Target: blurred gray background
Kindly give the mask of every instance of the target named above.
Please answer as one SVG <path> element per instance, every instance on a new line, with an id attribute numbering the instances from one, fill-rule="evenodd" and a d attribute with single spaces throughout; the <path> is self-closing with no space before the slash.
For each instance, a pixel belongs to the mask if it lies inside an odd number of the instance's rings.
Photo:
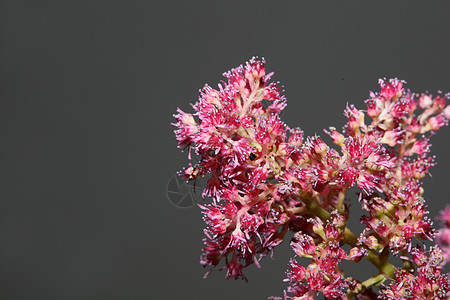
<path id="1" fill-rule="evenodd" d="M 215 87 L 223 72 L 244 62 L 254 55 L 265 56 L 268 70 L 276 72 L 273 78 L 285 84 L 288 106 L 282 116 L 287 125 L 301 127 L 307 135 L 323 134 L 322 129 L 331 126 L 342 127 L 345 121 L 342 111 L 348 101 L 363 109 L 369 90 L 378 90 L 377 79 L 381 77 L 398 77 L 407 81 L 410 89 L 416 92 L 450 92 L 450 4 L 446 1 L 166 1 L 107 1 L 5 0 L 0 2 L 0 298 L 5 300 L 42 299 L 262 299 L 283 294 L 285 273 L 289 259 L 293 254 L 287 243 L 275 250 L 274 259 L 264 259 L 260 271 L 253 266 L 246 271 L 249 282 L 224 280 L 225 272 L 214 271 L 206 280 L 199 262 L 204 227 L 199 208 L 185 204 L 175 205 L 167 196 L 167 188 L 177 171 L 187 164 L 187 154 L 178 150 L 171 123 L 177 107 L 190 112 L 189 103 L 197 101 L 198 91 L 206 82 Z M 438 164 L 423 185 L 433 218 L 448 202 L 450 160 L 448 156 L 450 129 L 445 127 L 432 141 Z M 349 274 L 361 278 L 375 273 L 370 265 L 357 265 L 350 268 Z"/>

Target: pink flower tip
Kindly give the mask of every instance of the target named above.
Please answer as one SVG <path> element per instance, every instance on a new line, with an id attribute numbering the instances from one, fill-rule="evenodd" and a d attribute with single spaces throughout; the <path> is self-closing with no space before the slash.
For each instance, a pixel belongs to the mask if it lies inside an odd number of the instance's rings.
<path id="1" fill-rule="evenodd" d="M 406 81 L 400 80 L 396 78 L 391 79 L 390 78 L 388 82 L 385 77 L 384 79 L 379 79 L 379 84 L 381 89 L 380 94 L 383 97 L 387 100 L 393 99 L 394 100 L 400 97 L 403 93 L 404 92 L 403 85 L 406 84 Z"/>

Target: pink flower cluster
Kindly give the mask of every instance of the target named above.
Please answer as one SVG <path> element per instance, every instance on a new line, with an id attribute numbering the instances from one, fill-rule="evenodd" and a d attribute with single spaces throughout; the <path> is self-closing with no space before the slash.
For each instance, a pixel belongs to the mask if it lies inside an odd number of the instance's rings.
<path id="1" fill-rule="evenodd" d="M 292 285 L 288 288 L 288 292 L 301 299 L 313 299 L 314 295 L 320 292 L 328 299 L 341 299 L 346 295 L 346 291 L 354 284 L 352 280 L 343 276 L 343 271 L 339 268 L 338 264 L 345 259 L 350 260 L 359 260 L 368 253 L 365 249 L 353 248 L 348 256 L 340 243 L 344 237 L 345 220 L 342 215 L 339 215 L 336 210 L 332 212 L 332 218 L 325 223 L 319 218 L 309 220 L 313 225 L 313 232 L 321 237 L 316 245 L 315 239 L 310 235 L 299 232 L 294 235 L 291 245 L 295 253 L 300 257 L 307 257 L 312 258 L 312 262 L 306 268 L 302 266 L 295 260 L 291 258 L 290 265 L 291 270 L 288 273 L 288 280 Z"/>
<path id="2" fill-rule="evenodd" d="M 437 245 L 428 251 L 421 251 L 418 247 L 411 250 L 412 261 L 416 266 L 416 275 L 404 269 L 397 268 L 395 272 L 395 279 L 386 289 L 382 290 L 379 299 L 387 300 L 410 299 L 449 299 L 450 295 L 448 288 L 449 278 L 444 274 L 442 274 L 442 262 L 443 260 L 442 251 Z"/>
<path id="3" fill-rule="evenodd" d="M 175 132 L 180 148 L 189 150 L 189 159 L 194 151 L 200 162 L 190 165 L 181 172 L 189 180 L 211 175 L 202 195 L 212 197 L 212 203 L 200 205 L 207 225 L 201 264 L 210 267 L 206 275 L 223 260 L 227 271 L 227 278 L 244 278 L 243 269 L 254 263 L 259 267 L 261 258 L 272 252 L 274 247 L 280 244 L 289 230 L 295 233 L 291 245 L 297 256 L 310 258 L 312 262 L 305 268 L 292 258 L 287 280 L 290 284 L 284 298 L 313 299 L 315 295 L 322 294 L 328 299 L 348 299 L 354 296 L 364 299 L 371 299 L 377 295 L 371 288 L 389 279 L 392 283 L 379 294 L 384 299 L 449 299 L 449 278 L 441 273 L 438 247 L 431 251 L 432 262 L 427 263 L 417 258 L 425 255 L 414 247 L 414 240 L 433 240 L 435 235 L 422 194 L 423 189 L 420 181 L 434 164 L 430 151 L 429 136 L 449 122 L 450 108 L 446 103 L 450 95 L 440 93 L 434 97 L 428 94 L 417 95 L 404 89 L 405 82 L 395 79 L 379 81 L 381 92 L 371 94 L 363 111 L 352 105 L 344 109 L 347 120 L 342 133 L 332 127 L 325 131 L 340 151 L 329 146 L 318 136 L 304 138 L 300 128 L 290 128 L 280 120 L 280 113 L 287 105 L 279 82 L 269 82 L 273 73 L 266 74 L 265 61 L 254 57 L 249 62 L 223 74 L 226 78 L 216 90 L 207 85 L 200 91 L 199 100 L 192 106 L 196 113 L 190 114 L 178 109 Z M 366 228 L 357 236 L 347 226 L 350 212 L 346 193 L 353 186 L 360 188 L 359 200 L 367 215 L 360 217 Z M 381 273 L 362 281 L 346 277 L 338 264 L 344 260 L 359 262 L 365 257 L 379 269 Z M 388 261 L 390 255 L 400 256 L 404 264 L 404 269 L 398 269 Z M 352 246 L 349 254 L 341 247 L 346 244 Z"/>

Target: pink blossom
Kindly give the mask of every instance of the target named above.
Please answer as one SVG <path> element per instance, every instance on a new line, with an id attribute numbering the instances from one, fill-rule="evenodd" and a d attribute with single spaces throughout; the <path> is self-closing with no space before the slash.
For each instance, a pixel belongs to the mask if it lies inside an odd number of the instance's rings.
<path id="1" fill-rule="evenodd" d="M 377 117 L 380 114 L 382 106 L 381 108 L 382 102 L 376 99 L 367 99 L 365 101 L 367 108 L 367 115 L 373 118 Z"/>
<path id="2" fill-rule="evenodd" d="M 290 129 L 289 134 L 290 132 L 288 142 L 293 145 L 297 147 L 301 146 L 303 142 L 303 131 L 299 128 L 292 128 L 294 129 Z"/>
<path id="3" fill-rule="evenodd" d="M 415 153 L 419 155 L 422 155 L 428 152 L 429 152 L 430 147 L 429 140 L 428 138 L 423 138 L 418 140 L 414 143 L 414 144 L 411 149 L 411 152 L 408 152 L 409 155 Z"/>
<path id="4" fill-rule="evenodd" d="M 403 85 L 407 82 L 400 80 L 396 79 L 398 78 L 391 79 L 390 78 L 388 82 L 385 78 L 383 79 L 379 79 L 379 84 L 381 88 L 381 90 L 380 95 L 386 99 L 387 100 L 400 97 L 403 93 L 404 92 Z"/>
<path id="5" fill-rule="evenodd" d="M 345 140 L 345 139 L 344 135 L 338 132 L 335 127 L 329 127 L 330 131 L 324 130 L 324 132 L 328 134 L 332 139 L 334 144 L 339 145 L 337 146 L 342 146 Z"/>
<path id="6" fill-rule="evenodd" d="M 445 109 L 444 108 L 446 104 L 447 99 L 449 99 L 450 94 L 442 95 L 442 94 L 440 91 L 435 98 L 433 100 L 433 105 L 439 110 Z"/>
<path id="7" fill-rule="evenodd" d="M 410 98 L 400 98 L 392 105 L 391 112 L 392 116 L 397 118 L 404 117 L 412 113 L 416 107 L 415 106 L 414 100 Z"/>

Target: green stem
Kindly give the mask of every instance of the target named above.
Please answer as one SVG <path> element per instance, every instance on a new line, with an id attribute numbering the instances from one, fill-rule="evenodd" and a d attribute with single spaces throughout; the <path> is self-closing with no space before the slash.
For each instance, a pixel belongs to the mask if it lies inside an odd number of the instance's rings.
<path id="1" fill-rule="evenodd" d="M 385 275 L 390 278 L 393 278 L 394 276 L 395 271 L 395 267 L 385 259 L 380 259 L 380 255 L 376 252 L 372 250 L 369 250 L 367 257 L 367 259 L 379 269 L 381 273 Z"/>
<path id="2" fill-rule="evenodd" d="M 359 284 L 358 285 L 356 289 L 347 293 L 347 299 L 351 299 L 354 295 L 358 294 L 363 291 L 372 286 L 382 284 L 386 279 L 386 275 L 382 273 L 380 273 L 370 278 Z"/>
<path id="3" fill-rule="evenodd" d="M 308 207 L 308 209 L 311 213 L 312 211 L 316 217 L 317 215 L 320 219 L 324 220 L 327 220 L 331 218 L 331 214 L 320 206 L 315 199 L 309 196 L 310 197 L 301 197 L 301 199 Z"/>
<path id="4" fill-rule="evenodd" d="M 391 278 L 395 277 L 394 276 L 395 268 L 392 264 L 387 261 L 387 257 L 382 257 L 375 251 L 368 249 L 368 255 L 365 257 L 382 272 L 381 273 Z M 313 212 L 317 216 L 323 220 L 327 220 L 331 217 L 330 213 L 321 207 L 314 198 L 310 196 L 301 197 L 302 201 L 308 206 L 309 211 Z M 346 226 L 344 233 L 344 237 L 343 242 L 350 245 L 354 247 L 356 246 L 357 240 L 356 235 Z"/>
<path id="5" fill-rule="evenodd" d="M 347 190 L 347 185 L 346 188 L 339 192 L 338 199 L 338 204 L 337 206 L 339 213 L 343 215 L 345 212 L 345 207 L 344 203 L 345 197 Z"/>
<path id="6" fill-rule="evenodd" d="M 368 288 L 374 285 L 378 285 L 382 283 L 386 280 L 386 278 L 385 274 L 381 273 L 379 273 L 379 274 L 372 277 L 368 279 L 363 282 L 362 283 L 362 284 L 364 288 Z"/>

